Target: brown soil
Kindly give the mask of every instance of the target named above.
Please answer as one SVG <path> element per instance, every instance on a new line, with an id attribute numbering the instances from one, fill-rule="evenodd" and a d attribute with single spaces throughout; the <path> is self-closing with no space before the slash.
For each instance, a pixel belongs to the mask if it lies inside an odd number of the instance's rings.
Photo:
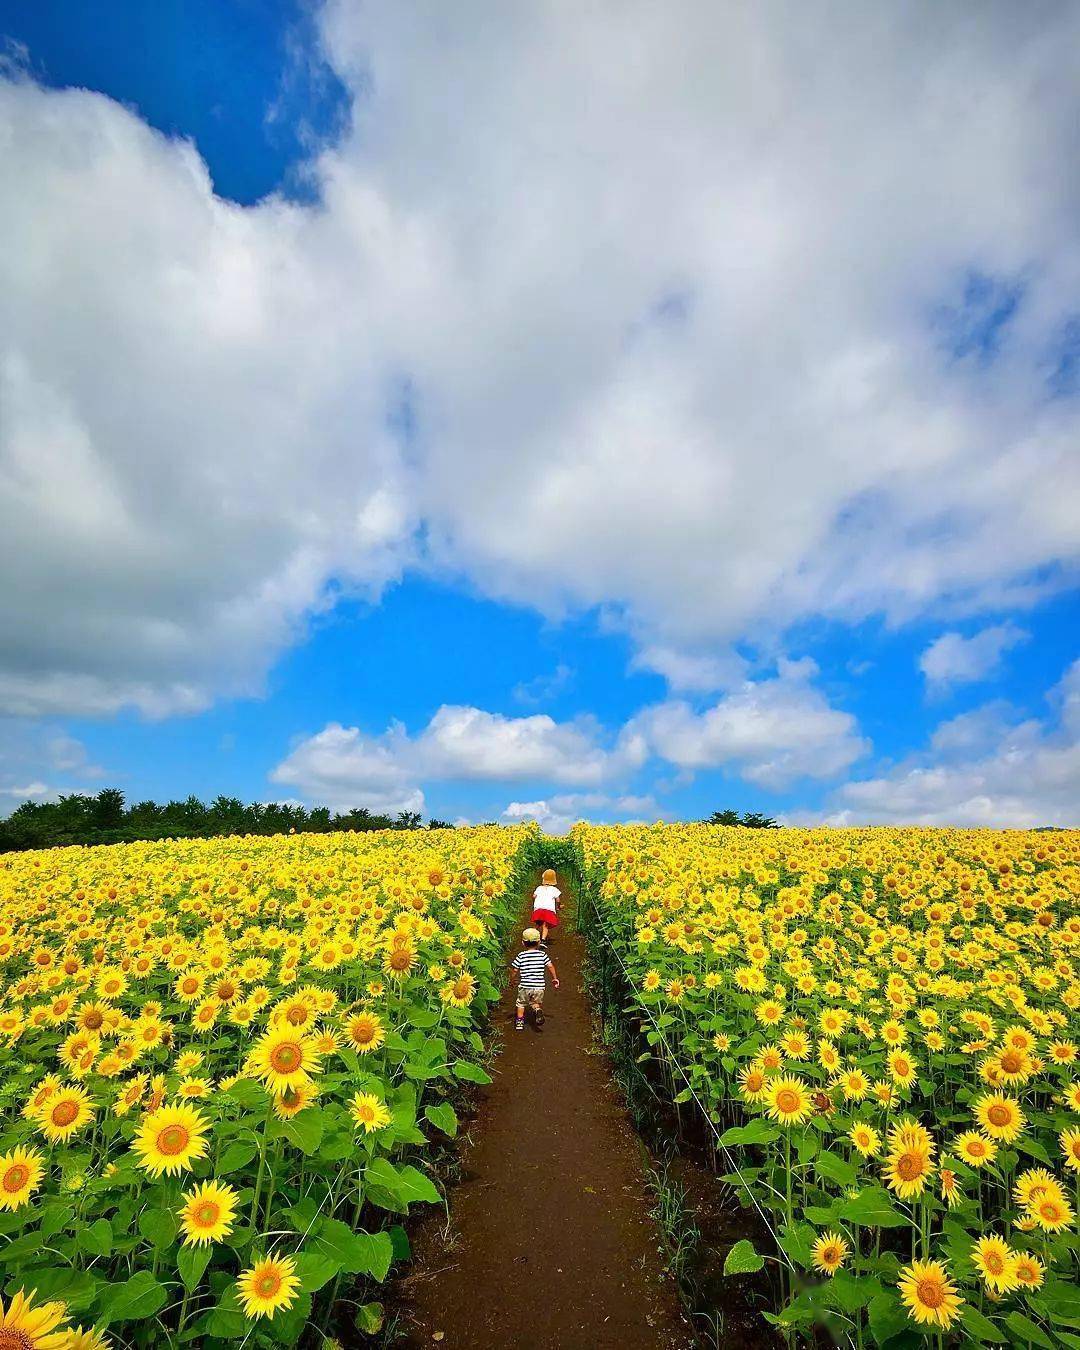
<path id="1" fill-rule="evenodd" d="M 428 1213 L 414 1234 L 415 1262 L 397 1290 L 396 1309 L 404 1325 L 403 1345 L 414 1348 L 438 1343 L 450 1350 L 499 1350 L 509 1346 L 536 1350 L 680 1349 L 694 1343 L 674 1286 L 663 1267 L 660 1236 L 647 1215 L 649 1204 L 642 1150 L 593 1036 L 590 1008 L 582 988 L 583 939 L 563 925 L 550 943 L 550 955 L 560 974 L 561 989 L 547 988 L 544 1030 L 513 1030 L 513 995 L 508 989 L 496 1013 L 504 1028 L 503 1047 L 493 1067 L 494 1082 L 483 1091 L 464 1154 L 462 1180 L 450 1189 L 450 1214 Z"/>

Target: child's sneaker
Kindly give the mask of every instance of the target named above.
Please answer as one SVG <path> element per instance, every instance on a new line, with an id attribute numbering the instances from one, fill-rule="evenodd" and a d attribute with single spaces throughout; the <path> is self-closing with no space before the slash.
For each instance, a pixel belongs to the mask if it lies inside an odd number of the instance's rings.
<path id="1" fill-rule="evenodd" d="M 523 1031 L 524 1027 L 524 1018 L 515 1018 L 515 1031 Z"/>
<path id="2" fill-rule="evenodd" d="M 535 1013 L 534 1018 L 534 1022 L 537 1030 L 539 1030 L 543 1027 L 545 1020 L 545 1016 L 542 1010 L 538 1009 Z"/>

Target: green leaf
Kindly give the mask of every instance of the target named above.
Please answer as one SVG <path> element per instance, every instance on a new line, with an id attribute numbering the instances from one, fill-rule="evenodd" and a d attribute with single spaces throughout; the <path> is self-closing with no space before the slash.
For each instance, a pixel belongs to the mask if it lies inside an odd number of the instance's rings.
<path id="1" fill-rule="evenodd" d="M 54 1202 L 44 1206 L 41 1213 L 40 1234 L 43 1239 L 47 1239 L 66 1228 L 74 1214 L 74 1209 L 70 1206 L 62 1203 Z"/>
<path id="2" fill-rule="evenodd" d="M 419 1202 L 440 1203 L 442 1198 L 437 1188 L 431 1180 L 414 1166 L 407 1165 L 399 1169 L 399 1193 L 406 1203 Z"/>
<path id="3" fill-rule="evenodd" d="M 1023 1314 L 1017 1311 L 1010 1314 L 1005 1320 L 1006 1325 L 1014 1332 L 1017 1340 L 1023 1342 L 1027 1342 L 1040 1347 L 1044 1350 L 1054 1350 L 1053 1343 L 1037 1324 Z"/>
<path id="4" fill-rule="evenodd" d="M 883 1346 L 895 1336 L 909 1329 L 912 1325 L 898 1297 L 890 1291 L 885 1291 L 871 1300 L 868 1310 L 868 1317 L 870 1329 L 878 1346 Z"/>
<path id="5" fill-rule="evenodd" d="M 355 1318 L 355 1325 L 358 1330 L 367 1335 L 375 1335 L 380 1331 L 383 1325 L 385 1316 L 383 1304 L 377 1302 L 362 1305 L 358 1308 Z"/>
<path id="6" fill-rule="evenodd" d="M 781 1131 L 778 1127 L 772 1124 L 764 1117 L 758 1117 L 747 1125 L 729 1128 L 721 1137 L 720 1144 L 726 1147 L 745 1145 L 771 1143 L 780 1137 Z"/>
<path id="7" fill-rule="evenodd" d="M 962 1320 L 967 1331 L 976 1339 L 980 1341 L 995 1343 L 1004 1343 L 1008 1339 L 1006 1335 L 973 1306 L 969 1304 L 964 1307 L 961 1314 Z"/>
<path id="8" fill-rule="evenodd" d="M 216 1172 L 217 1176 L 224 1176 L 236 1171 L 248 1165 L 257 1156 L 258 1148 L 255 1140 L 250 1138 L 242 1138 L 232 1142 L 226 1146 L 217 1165 Z"/>
<path id="9" fill-rule="evenodd" d="M 368 1274 L 381 1281 L 389 1269 L 393 1256 L 393 1245 L 388 1234 L 384 1232 L 373 1234 L 355 1232 L 339 1220 L 326 1220 L 320 1225 L 313 1250 L 337 1262 L 341 1270 L 350 1274 Z"/>
<path id="10" fill-rule="evenodd" d="M 756 1251 L 752 1243 L 746 1239 L 742 1239 L 730 1249 L 725 1260 L 723 1271 L 724 1276 L 754 1273 L 762 1269 L 765 1260 Z"/>
<path id="11" fill-rule="evenodd" d="M 337 1260 L 323 1252 L 315 1251 L 301 1251 L 294 1256 L 296 1272 L 300 1279 L 300 1287 L 303 1292 L 312 1293 L 316 1292 L 338 1274 L 341 1268 Z"/>
<path id="12" fill-rule="evenodd" d="M 853 1313 L 866 1306 L 884 1292 L 879 1280 L 869 1277 L 857 1277 L 846 1271 L 838 1270 L 829 1282 L 828 1288 L 832 1302 L 843 1311 Z"/>
<path id="13" fill-rule="evenodd" d="M 176 1237 L 178 1225 L 176 1216 L 171 1210 L 163 1209 L 146 1210 L 139 1216 L 138 1225 L 139 1232 L 147 1239 L 156 1250 L 164 1250 L 172 1244 Z"/>
<path id="14" fill-rule="evenodd" d="M 458 1117 L 453 1107 L 448 1103 L 444 1102 L 437 1105 L 430 1105 L 425 1108 L 425 1118 L 451 1138 L 456 1137 L 458 1130 Z"/>
<path id="15" fill-rule="evenodd" d="M 76 1244 L 91 1255 L 105 1256 L 111 1254 L 113 1243 L 113 1233 L 111 1225 L 108 1220 L 101 1218 L 91 1224 L 79 1227 L 76 1233 Z"/>
<path id="16" fill-rule="evenodd" d="M 269 1100 L 268 1095 L 260 1084 L 251 1079 L 240 1078 L 225 1091 L 224 1095 L 248 1110 L 266 1109 Z"/>
<path id="17" fill-rule="evenodd" d="M 317 1151 L 322 1140 L 324 1128 L 323 1112 L 317 1107 L 309 1107 L 299 1112 L 295 1117 L 280 1122 L 279 1133 L 302 1151 L 305 1155 L 310 1156 Z"/>
<path id="18" fill-rule="evenodd" d="M 453 1062 L 452 1070 L 455 1076 L 462 1080 L 478 1084 L 489 1084 L 493 1081 L 490 1075 L 480 1066 L 465 1060 L 457 1060 Z"/>
<path id="19" fill-rule="evenodd" d="M 110 1286 L 100 1299 L 98 1319 L 104 1326 L 113 1322 L 142 1320 L 152 1317 L 166 1302 L 166 1290 L 149 1271 L 140 1271 L 124 1282 Z"/>
<path id="20" fill-rule="evenodd" d="M 423 1029 L 429 1029 L 435 1026 L 439 1020 L 439 1015 L 434 1011 L 414 1004 L 408 1011 L 408 1021 L 412 1026 Z"/>
<path id="21" fill-rule="evenodd" d="M 212 1244 L 208 1243 L 200 1246 L 181 1246 L 177 1254 L 177 1267 L 184 1285 L 188 1291 L 194 1290 L 199 1284 L 212 1255 Z"/>
<path id="22" fill-rule="evenodd" d="M 894 1208 L 887 1191 L 883 1188 L 875 1186 L 864 1187 L 857 1197 L 845 1200 L 839 1207 L 839 1217 L 842 1221 L 878 1227 L 899 1227 L 908 1225 L 908 1219 Z"/>
<path id="23" fill-rule="evenodd" d="M 818 1176 L 847 1188 L 855 1185 L 857 1178 L 857 1169 L 849 1162 L 838 1155 L 827 1150 L 822 1150 L 814 1161 L 814 1169 Z"/>
<path id="24" fill-rule="evenodd" d="M 37 1291 L 37 1303 L 59 1300 L 64 1302 L 71 1312 L 79 1312 L 91 1306 L 95 1300 L 101 1282 L 89 1273 L 68 1268 L 52 1267 L 39 1270 L 22 1270 L 15 1288 L 20 1286 Z"/>

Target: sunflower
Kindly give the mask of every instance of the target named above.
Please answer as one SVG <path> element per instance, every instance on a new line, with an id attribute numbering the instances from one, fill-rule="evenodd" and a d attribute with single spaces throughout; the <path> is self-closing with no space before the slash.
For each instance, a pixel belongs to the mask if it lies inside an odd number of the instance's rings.
<path id="1" fill-rule="evenodd" d="M 316 1084 L 309 1082 L 287 1090 L 283 1095 L 271 1097 L 274 1114 L 281 1119 L 290 1119 L 315 1101 L 320 1093 Z"/>
<path id="2" fill-rule="evenodd" d="M 849 1246 L 840 1234 L 833 1232 L 826 1232 L 815 1241 L 812 1249 L 813 1265 L 830 1277 L 842 1266 L 849 1252 Z"/>
<path id="3" fill-rule="evenodd" d="M 66 1318 L 66 1308 L 63 1302 L 51 1302 L 33 1306 L 34 1291 L 27 1295 L 21 1288 L 11 1299 L 6 1309 L 0 1297 L 0 1346 L 10 1346 L 14 1350 L 66 1350 L 68 1343 L 68 1330 L 55 1330 Z"/>
<path id="4" fill-rule="evenodd" d="M 763 1099 L 768 1083 L 764 1069 L 761 1065 L 755 1062 L 744 1067 L 739 1073 L 740 1091 L 745 1101 L 752 1103 L 757 1103 Z"/>
<path id="5" fill-rule="evenodd" d="M 20 1208 L 29 1201 L 32 1194 L 39 1186 L 44 1170 L 42 1155 L 35 1150 L 18 1147 L 0 1157 L 0 1210 L 14 1210 Z"/>
<path id="6" fill-rule="evenodd" d="M 180 1216 L 184 1245 L 199 1245 L 227 1237 L 232 1229 L 238 1201 L 237 1192 L 229 1186 L 210 1181 L 201 1184 L 193 1190 L 184 1193 Z"/>
<path id="7" fill-rule="evenodd" d="M 385 1104 L 375 1094 L 356 1092 L 350 1103 L 350 1112 L 357 1127 L 363 1129 L 365 1133 L 372 1133 L 388 1125 L 391 1120 L 391 1115 Z"/>
<path id="8" fill-rule="evenodd" d="M 1017 1281 L 1015 1273 L 1016 1255 L 1001 1237 L 989 1236 L 976 1240 L 971 1252 L 971 1259 L 988 1289 L 995 1293 L 1004 1293 L 1016 1287 Z"/>
<path id="9" fill-rule="evenodd" d="M 915 1261 L 901 1270 L 898 1286 L 902 1300 L 917 1323 L 931 1325 L 944 1330 L 949 1328 L 956 1320 L 964 1300 L 960 1297 L 943 1264 L 936 1261 Z"/>
<path id="10" fill-rule="evenodd" d="M 132 1141 L 132 1148 L 139 1156 L 139 1163 L 153 1176 L 170 1175 L 189 1170 L 192 1162 L 205 1156 L 207 1152 L 209 1123 L 196 1109 L 185 1104 L 161 1105 L 144 1116 Z"/>
<path id="11" fill-rule="evenodd" d="M 940 1184 L 941 1196 L 950 1210 L 963 1200 L 963 1194 L 959 1187 L 955 1173 L 951 1168 L 942 1167 L 940 1171 Z"/>
<path id="12" fill-rule="evenodd" d="M 934 1170 L 934 1165 L 929 1152 L 913 1143 L 891 1153 L 887 1160 L 884 1177 L 888 1186 L 902 1199 L 908 1200 L 921 1194 Z"/>
<path id="13" fill-rule="evenodd" d="M 997 1152 L 997 1144 L 978 1131 L 972 1130 L 962 1134 L 953 1140 L 951 1150 L 972 1168 L 979 1168 L 993 1162 Z"/>
<path id="14" fill-rule="evenodd" d="M 1029 1203 L 1028 1214 L 1041 1230 L 1051 1232 L 1058 1232 L 1072 1225 L 1075 1217 L 1072 1209 L 1059 1187 L 1047 1190 Z"/>
<path id="15" fill-rule="evenodd" d="M 309 1081 L 311 1072 L 319 1069 L 320 1058 L 310 1037 L 283 1021 L 274 1026 L 262 1036 L 253 1049 L 251 1057 L 251 1070 L 274 1095 L 281 1095 L 288 1089 Z"/>
<path id="16" fill-rule="evenodd" d="M 87 1093 L 79 1086 L 60 1088 L 48 1098 L 39 1111 L 37 1117 L 38 1128 L 49 1143 L 64 1142 L 93 1119 L 94 1111 Z"/>
<path id="17" fill-rule="evenodd" d="M 984 1095 L 975 1101 L 972 1108 L 976 1119 L 984 1132 L 996 1141 L 1007 1143 L 1012 1142 L 1022 1131 L 1026 1122 L 1025 1116 L 1016 1100 L 1004 1094 L 997 1093 Z"/>
<path id="18" fill-rule="evenodd" d="M 295 1272 L 296 1268 L 294 1258 L 286 1256 L 281 1258 L 267 1257 L 256 1259 L 251 1267 L 242 1272 L 237 1281 L 237 1290 L 245 1315 L 250 1318 L 266 1316 L 271 1321 L 276 1311 L 290 1307 L 298 1294 L 301 1281 Z"/>
<path id="19" fill-rule="evenodd" d="M 771 1080 L 766 1088 L 765 1098 L 767 1114 L 782 1124 L 787 1125 L 800 1124 L 808 1118 L 812 1112 L 812 1099 L 803 1080 L 794 1076 L 783 1076 Z"/>
<path id="20" fill-rule="evenodd" d="M 1080 1172 L 1080 1128 L 1060 1132 L 1059 1139 L 1060 1146 L 1064 1156 L 1065 1166 L 1073 1171 Z"/>
<path id="21" fill-rule="evenodd" d="M 911 1087 L 915 1083 L 917 1076 L 917 1067 L 912 1057 L 903 1050 L 897 1049 L 888 1056 L 889 1070 L 894 1082 L 900 1087 L 905 1088 Z"/>
<path id="22" fill-rule="evenodd" d="M 1045 1279 L 1046 1267 L 1044 1262 L 1035 1255 L 1025 1252 L 1015 1253 L 1015 1262 L 1014 1273 L 1018 1286 L 1030 1289 L 1039 1289 L 1043 1284 Z"/>
<path id="23" fill-rule="evenodd" d="M 86 1329 L 80 1326 L 71 1330 L 67 1334 L 68 1338 L 64 1343 L 63 1350 L 112 1350 L 112 1343 L 102 1334 L 93 1329 Z"/>
<path id="24" fill-rule="evenodd" d="M 475 990 L 475 977 L 468 972 L 459 976 L 456 980 L 448 982 L 440 991 L 440 996 L 443 1001 L 453 1007 L 466 1007 L 471 1003 Z"/>
<path id="25" fill-rule="evenodd" d="M 848 1136 L 856 1150 L 865 1158 L 872 1158 L 877 1156 L 881 1149 L 881 1138 L 874 1128 L 862 1122 L 856 1122 L 850 1129 Z"/>

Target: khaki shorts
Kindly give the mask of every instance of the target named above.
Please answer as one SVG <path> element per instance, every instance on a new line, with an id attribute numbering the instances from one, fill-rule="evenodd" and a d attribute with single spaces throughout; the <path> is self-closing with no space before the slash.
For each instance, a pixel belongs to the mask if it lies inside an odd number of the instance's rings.
<path id="1" fill-rule="evenodd" d="M 540 1009 L 543 1002 L 545 991 L 544 989 L 519 989 L 517 995 L 517 1005 L 534 1009 Z"/>

